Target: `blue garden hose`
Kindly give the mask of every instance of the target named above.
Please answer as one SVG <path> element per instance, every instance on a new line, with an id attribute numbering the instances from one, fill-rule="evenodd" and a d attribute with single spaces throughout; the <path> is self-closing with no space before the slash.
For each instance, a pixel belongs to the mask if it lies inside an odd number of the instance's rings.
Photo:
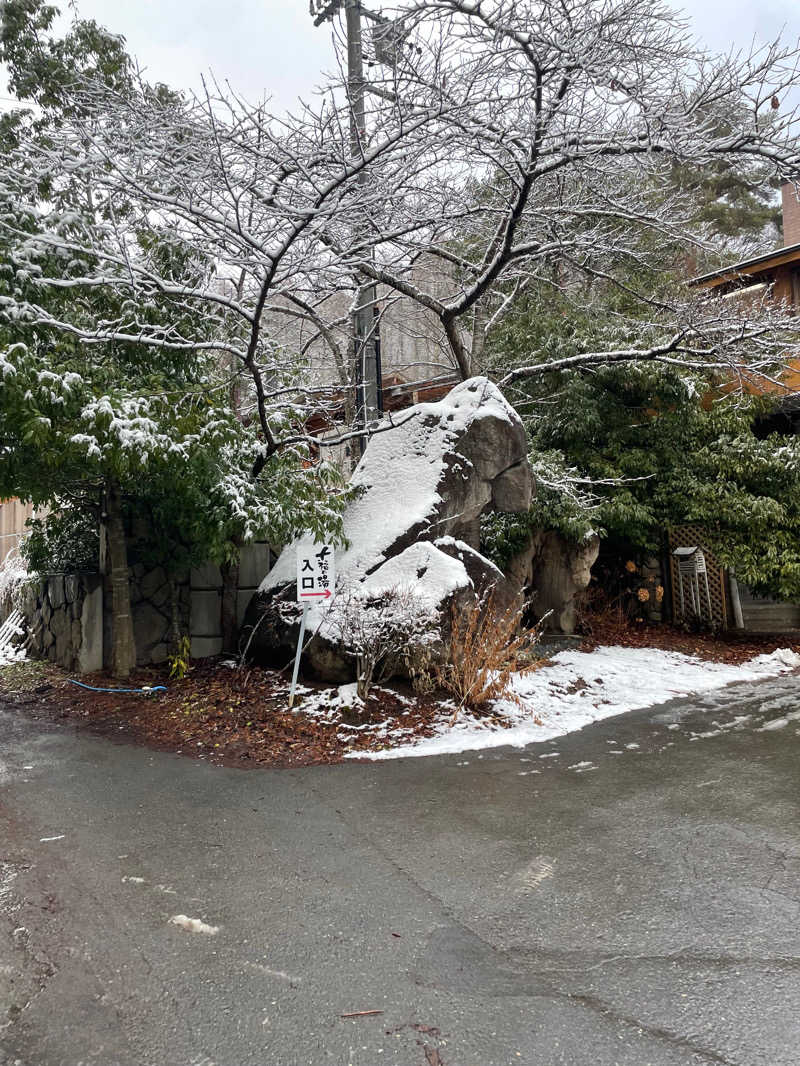
<path id="1" fill-rule="evenodd" d="M 94 692 L 111 693 L 123 693 L 150 694 L 161 691 L 166 692 L 166 687 L 160 685 L 147 688 L 119 688 L 119 689 L 95 687 L 72 679 L 67 679 L 69 683 Z"/>

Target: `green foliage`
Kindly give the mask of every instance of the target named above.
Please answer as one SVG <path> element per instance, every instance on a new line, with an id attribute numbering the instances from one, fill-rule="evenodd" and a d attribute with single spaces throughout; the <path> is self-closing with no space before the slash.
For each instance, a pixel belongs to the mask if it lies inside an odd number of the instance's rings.
<path id="1" fill-rule="evenodd" d="M 43 518 L 30 519 L 27 523 L 29 531 L 21 546 L 21 553 L 30 572 L 45 573 L 96 572 L 99 564 L 99 545 L 98 524 L 91 514 L 65 502 L 55 511 L 49 513 Z"/>
<path id="2" fill-rule="evenodd" d="M 706 384 L 674 369 L 629 365 L 603 368 L 562 381 L 556 398 L 539 406 L 527 421 L 534 455 L 555 452 L 593 486 L 593 499 L 576 497 L 569 480 L 540 490 L 533 511 L 522 520 L 503 516 L 493 518 L 505 537 L 494 557 L 507 558 L 510 549 L 518 545 L 522 526 L 553 528 L 574 541 L 590 523 L 613 541 L 645 553 L 658 552 L 670 525 L 699 524 L 706 528 L 709 547 L 756 593 L 786 599 L 800 599 L 800 441 L 793 437 L 758 437 L 758 419 L 768 403 L 764 398 L 747 400 L 721 395 Z"/>
<path id="3" fill-rule="evenodd" d="M 131 206 L 117 199 L 112 206 L 86 187 L 83 176 L 64 171 L 53 182 L 0 191 L 0 211 L 11 227 L 0 250 L 0 497 L 16 496 L 61 513 L 35 525 L 29 545 L 30 563 L 38 569 L 76 569 L 95 559 L 104 488 L 119 485 L 136 558 L 177 578 L 198 562 L 232 562 L 242 544 L 257 537 L 283 544 L 304 527 L 321 538 L 338 537 L 346 494 L 337 470 L 326 465 L 312 466 L 304 444 L 262 460 L 264 444 L 255 424 L 246 422 L 231 402 L 231 374 L 209 342 L 224 340 L 237 326 L 211 314 L 199 314 L 189 301 L 177 305 L 159 290 L 145 295 L 133 288 L 71 284 L 91 271 L 57 244 L 75 234 L 96 233 L 95 245 L 102 248 L 105 229 L 130 216 Z M 37 0 L 5 0 L 0 6 L 0 60 L 8 66 L 13 92 L 40 105 L 38 113 L 12 112 L 0 118 L 0 150 L 22 152 L 49 145 L 80 98 L 65 91 L 79 76 L 98 78 L 117 93 L 152 92 L 165 107 L 175 98 L 163 87 L 135 84 L 123 41 L 92 23 L 75 19 L 62 39 L 52 33 L 57 10 Z M 135 240 L 125 254 L 146 260 L 155 275 L 184 287 L 207 282 L 208 269 L 167 223 L 160 232 L 127 226 Z M 87 344 L 47 324 L 49 318 L 69 320 L 93 332 L 99 323 L 132 323 L 127 332 L 135 336 L 137 324 L 163 326 L 164 333 L 191 338 L 198 346 L 178 349 L 118 341 Z M 42 277 L 58 279 L 59 286 L 40 285 Z M 107 271 L 126 271 L 110 262 Z"/>
<path id="4" fill-rule="evenodd" d="M 99 78 L 117 89 L 123 89 L 129 82 L 131 66 L 122 37 L 111 34 L 92 20 L 75 20 L 67 34 L 61 38 L 52 36 L 53 27 L 59 12 L 58 8 L 38 0 L 4 0 L 0 6 L 0 61 L 6 64 L 9 74 L 9 87 L 19 99 L 35 101 L 42 109 L 65 109 L 67 97 L 65 90 L 77 74 Z"/>
<path id="5" fill-rule="evenodd" d="M 598 501 L 581 487 L 577 471 L 566 464 L 563 453 L 556 451 L 531 453 L 530 460 L 537 486 L 530 510 L 520 514 L 488 512 L 481 517 L 481 551 L 502 570 L 527 546 L 532 531 L 539 529 L 556 530 L 567 542 L 578 543 L 593 533 L 602 533 Z"/>
<path id="6" fill-rule="evenodd" d="M 769 399 L 725 395 L 720 382 L 677 367 L 637 361 L 530 378 L 513 397 L 526 422 L 539 489 L 530 513 L 523 516 L 490 515 L 481 529 L 487 551 L 501 567 L 520 549 L 530 528 L 552 528 L 576 542 L 592 528 L 620 547 L 645 554 L 661 551 L 667 527 L 695 522 L 706 528 L 708 545 L 757 593 L 787 599 L 800 599 L 800 445 L 795 437 L 762 437 L 758 419 L 768 411 Z M 487 353 L 490 367 L 531 366 L 595 351 L 644 348 L 659 336 L 659 301 L 682 300 L 682 287 L 694 266 L 685 247 L 643 230 L 638 237 L 642 256 L 607 264 L 616 281 L 591 277 L 559 263 L 520 299 L 490 337 Z M 763 239 L 777 212 L 774 176 L 758 163 L 743 167 L 720 159 L 705 168 L 670 167 L 658 195 L 672 194 L 694 220 L 697 234 L 732 252 Z M 729 116 L 708 115 L 712 127 L 723 130 L 730 126 Z"/>

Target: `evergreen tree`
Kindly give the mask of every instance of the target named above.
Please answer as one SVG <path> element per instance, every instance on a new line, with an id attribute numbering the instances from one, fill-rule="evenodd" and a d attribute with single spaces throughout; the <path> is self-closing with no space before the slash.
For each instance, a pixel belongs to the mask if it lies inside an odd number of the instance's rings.
<path id="1" fill-rule="evenodd" d="M 215 343 L 226 336 L 217 319 L 184 313 L 183 322 L 158 292 L 141 299 L 114 285 L 94 286 L 87 277 L 93 264 L 68 250 L 94 231 L 101 248 L 103 231 L 118 226 L 130 208 L 123 199 L 106 200 L 80 177 L 63 171 L 39 179 L 35 197 L 25 203 L 9 188 L 0 190 L 0 207 L 4 220 L 0 270 L 0 496 L 15 496 L 52 509 L 31 545 L 40 562 L 46 561 L 47 545 L 70 526 L 76 538 L 91 542 L 100 523 L 106 532 L 112 601 L 112 667 L 117 677 L 126 677 L 136 662 L 130 607 L 128 534 L 138 515 L 139 551 L 153 565 L 162 565 L 172 580 L 183 578 L 192 564 L 211 560 L 230 565 L 242 544 L 258 536 L 282 543 L 304 528 L 324 536 L 336 531 L 342 497 L 337 471 L 324 465 L 308 473 L 309 452 L 299 431 L 296 444 L 268 456 L 258 422 L 242 418 L 230 399 L 237 389 Z M 90 22 L 76 21 L 63 39 L 50 36 L 56 10 L 36 0 L 7 0 L 0 9 L 0 58 L 9 65 L 12 89 L 38 106 L 5 114 L 0 122 L 0 151 L 23 153 L 27 145 L 57 143 L 63 121 L 78 104 L 68 91 L 75 79 L 89 73 L 122 95 L 130 89 L 130 63 L 120 40 Z M 192 286 L 205 269 L 167 223 L 159 230 L 134 231 L 127 254 L 156 264 L 162 285 Z M 92 341 L 51 325 L 64 317 L 91 330 L 99 323 L 121 324 L 122 339 Z M 164 345 L 137 344 L 137 330 L 162 331 Z M 161 86 L 150 89 L 163 107 L 176 98 Z M 196 343 L 184 346 L 170 341 L 190 329 Z M 293 431 L 290 406 L 282 416 L 288 435 Z M 109 273 L 124 271 L 124 264 L 108 264 Z M 39 278 L 60 279 L 43 288 Z"/>

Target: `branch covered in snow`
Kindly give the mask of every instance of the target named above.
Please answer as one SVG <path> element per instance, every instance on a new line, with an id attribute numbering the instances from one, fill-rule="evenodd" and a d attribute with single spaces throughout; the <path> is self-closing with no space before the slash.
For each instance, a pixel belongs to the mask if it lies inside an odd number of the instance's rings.
<path id="1" fill-rule="evenodd" d="M 371 685 L 391 675 L 399 661 L 412 661 L 439 639 L 439 613 L 407 587 L 394 587 L 383 590 L 379 596 L 370 596 L 355 589 L 340 593 L 325 617 L 325 635 L 335 641 L 342 651 L 356 661 L 358 694 L 362 700 L 367 698 Z"/>
<path id="2" fill-rule="evenodd" d="M 657 360 L 759 377 L 797 353 L 797 320 L 778 306 L 745 308 L 706 301 L 702 293 L 656 299 L 645 283 L 631 287 L 630 276 L 658 271 L 666 246 L 682 252 L 687 278 L 691 259 L 708 246 L 692 199 L 674 178 L 677 171 L 701 173 L 721 164 L 755 181 L 796 174 L 800 161 L 798 114 L 788 106 L 800 84 L 797 48 L 776 43 L 745 54 L 710 56 L 696 45 L 680 17 L 659 0 L 611 0 L 602 4 L 574 0 L 412 0 L 394 11 L 413 47 L 390 73 L 372 77 L 372 99 L 400 101 L 413 113 L 421 113 L 435 96 L 447 106 L 439 142 L 431 147 L 426 167 L 407 171 L 402 185 L 383 184 L 388 193 L 362 254 L 352 245 L 348 256 L 361 272 L 423 308 L 437 319 L 453 363 L 465 378 L 481 371 L 486 339 L 533 285 L 584 295 L 597 282 L 628 293 L 645 325 L 638 337 L 630 320 L 616 322 L 616 344 L 577 351 L 566 360 L 544 350 L 518 366 L 496 368 L 509 384 L 544 372 L 621 361 Z M 331 241 L 342 255 L 346 245 Z"/>

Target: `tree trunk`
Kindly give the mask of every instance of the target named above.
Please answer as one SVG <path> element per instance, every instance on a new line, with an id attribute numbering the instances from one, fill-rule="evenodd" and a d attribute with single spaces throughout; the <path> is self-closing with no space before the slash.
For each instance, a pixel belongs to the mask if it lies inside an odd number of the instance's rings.
<path id="1" fill-rule="evenodd" d="M 470 354 L 465 348 L 456 318 L 452 316 L 445 317 L 441 315 L 441 321 L 447 337 L 452 355 L 455 361 L 462 379 L 467 381 L 472 375 L 472 366 Z"/>
<path id="2" fill-rule="evenodd" d="M 221 616 L 222 648 L 223 653 L 234 655 L 238 653 L 238 641 L 239 633 L 237 604 L 239 571 L 238 552 L 235 562 L 225 563 L 220 566 L 222 579 Z"/>
<path id="3" fill-rule="evenodd" d="M 168 576 L 170 607 L 170 621 L 171 637 L 170 639 L 172 654 L 175 655 L 179 654 L 181 641 L 181 626 L 180 607 L 178 589 L 178 584 L 173 575 Z"/>
<path id="4" fill-rule="evenodd" d="M 470 369 L 473 374 L 477 372 L 484 353 L 486 337 L 486 328 L 489 318 L 488 309 L 484 301 L 478 301 L 474 307 L 472 329 L 472 335 L 470 357 Z"/>
<path id="5" fill-rule="evenodd" d="M 112 673 L 115 678 L 126 680 L 136 665 L 136 652 L 131 613 L 129 573 L 126 536 L 123 521 L 120 487 L 115 481 L 108 481 L 106 495 L 106 526 L 108 565 L 111 589 L 112 609 Z"/>

